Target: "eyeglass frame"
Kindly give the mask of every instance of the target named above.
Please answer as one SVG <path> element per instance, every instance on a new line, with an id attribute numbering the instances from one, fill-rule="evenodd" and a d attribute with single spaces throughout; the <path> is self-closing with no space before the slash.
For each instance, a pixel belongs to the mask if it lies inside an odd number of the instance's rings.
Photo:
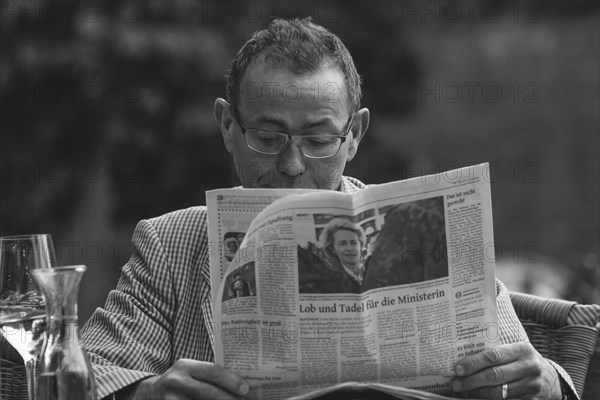
<path id="1" fill-rule="evenodd" d="M 283 153 L 288 146 L 291 141 L 292 143 L 292 137 L 299 137 L 303 138 L 320 137 L 325 135 L 314 135 L 292 134 L 285 132 L 273 131 L 253 128 L 249 128 L 241 124 L 239 120 L 239 112 L 237 117 L 232 117 L 240 127 L 241 132 L 244 136 L 245 142 L 248 148 L 260 154 L 267 155 L 277 155 Z M 275 153 L 266 153 L 258 150 L 250 146 L 247 139 L 246 132 L 249 129 L 262 132 L 275 133 L 285 135 L 287 136 L 287 140 L 279 152 Z M 346 140 L 351 129 L 354 116 L 357 112 L 353 112 L 349 118 L 347 124 L 344 134 L 340 135 L 328 135 L 328 136 L 341 139 L 338 149 L 334 154 L 322 157 L 316 157 L 305 154 L 302 142 L 300 139 L 300 149 L 303 156 L 312 159 L 323 159 L 333 157 L 337 155 L 343 144 Z"/>

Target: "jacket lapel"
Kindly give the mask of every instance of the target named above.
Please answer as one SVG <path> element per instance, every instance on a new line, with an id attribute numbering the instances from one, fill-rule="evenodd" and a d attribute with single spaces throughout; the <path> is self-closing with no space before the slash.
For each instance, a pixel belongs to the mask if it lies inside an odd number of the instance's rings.
<path id="1" fill-rule="evenodd" d="M 201 308 L 202 310 L 202 316 L 206 331 L 208 332 L 208 334 L 213 353 L 214 355 L 214 334 L 215 328 L 213 323 L 212 310 L 212 297 L 211 293 L 210 280 L 210 267 L 208 253 L 202 258 L 201 273 L 203 278 L 205 282 L 209 289 L 206 296 L 202 300 Z"/>

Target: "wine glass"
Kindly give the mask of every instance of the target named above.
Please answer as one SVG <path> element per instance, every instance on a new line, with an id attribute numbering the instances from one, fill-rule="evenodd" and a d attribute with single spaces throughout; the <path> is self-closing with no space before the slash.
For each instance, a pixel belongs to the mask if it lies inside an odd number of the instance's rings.
<path id="1" fill-rule="evenodd" d="M 34 400 L 35 392 L 35 374 L 36 360 L 45 336 L 46 319 L 45 304 L 40 290 L 31 273 L 35 269 L 55 267 L 56 261 L 51 235 L 46 234 L 33 235 L 13 236 L 0 237 L 0 331 L 3 337 L 23 358 L 27 375 L 28 391 L 29 399 Z"/>

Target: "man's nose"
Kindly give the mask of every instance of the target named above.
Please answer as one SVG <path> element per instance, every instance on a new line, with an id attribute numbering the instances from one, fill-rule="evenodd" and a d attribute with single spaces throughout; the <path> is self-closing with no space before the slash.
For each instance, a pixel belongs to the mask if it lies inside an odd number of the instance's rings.
<path id="1" fill-rule="evenodd" d="M 304 156 L 303 156 L 300 143 L 293 140 L 287 145 L 285 150 L 280 155 L 278 165 L 279 172 L 292 178 L 298 177 L 304 173 L 306 169 L 305 164 Z"/>

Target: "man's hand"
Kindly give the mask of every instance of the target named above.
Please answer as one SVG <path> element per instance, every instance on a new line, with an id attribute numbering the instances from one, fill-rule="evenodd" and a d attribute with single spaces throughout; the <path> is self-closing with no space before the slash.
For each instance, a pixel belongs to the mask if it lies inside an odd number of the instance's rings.
<path id="1" fill-rule="evenodd" d="M 528 343 L 513 343 L 482 351 L 477 354 L 465 357 L 456 364 L 455 371 L 458 376 L 452 380 L 452 390 L 472 398 L 503 399 L 503 383 L 508 385 L 505 391 L 505 398 L 534 399 L 561 399 L 561 389 L 558 374 L 552 365 L 548 362 Z"/>
<path id="2" fill-rule="evenodd" d="M 198 361 L 186 359 L 179 359 L 164 374 L 141 381 L 136 387 L 133 399 L 153 400 L 166 399 L 170 400 L 183 399 L 188 400 L 238 399 L 248 393 L 249 387 L 238 375 L 212 363 Z"/>

